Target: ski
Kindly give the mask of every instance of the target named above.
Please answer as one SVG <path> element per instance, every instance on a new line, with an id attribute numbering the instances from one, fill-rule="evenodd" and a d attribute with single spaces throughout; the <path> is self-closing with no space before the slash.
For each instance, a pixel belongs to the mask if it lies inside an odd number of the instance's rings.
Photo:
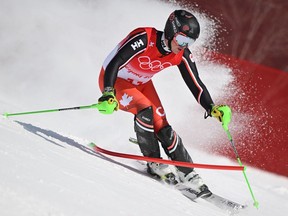
<path id="1" fill-rule="evenodd" d="M 248 206 L 244 205 L 243 205 L 230 200 L 226 198 L 220 196 L 212 192 L 199 198 L 196 191 L 189 187 L 181 183 L 179 183 L 174 187 L 178 190 L 186 197 L 195 202 L 197 202 L 197 199 L 201 199 L 206 201 L 219 208 L 232 214 L 233 214 L 237 213 Z"/>
<path id="2" fill-rule="evenodd" d="M 247 205 L 240 204 L 223 197 L 220 196 L 216 194 L 212 193 L 211 196 L 207 197 L 203 197 L 203 199 L 218 207 L 222 209 L 230 212 L 231 213 L 237 213 L 241 210 L 247 208 Z"/>
<path id="3" fill-rule="evenodd" d="M 248 206 L 247 205 L 243 205 L 235 202 L 211 192 L 211 193 L 205 196 L 200 197 L 202 199 L 206 201 L 223 210 L 233 214 L 237 213 L 243 209 L 244 209 Z M 195 202 L 198 201 L 195 199 L 199 199 L 199 195 L 198 195 L 196 191 L 189 187 L 181 183 L 179 183 L 174 187 L 178 190 L 186 197 Z M 130 137 L 129 140 L 131 143 L 139 145 L 137 139 Z"/>
<path id="4" fill-rule="evenodd" d="M 174 185 L 172 184 L 167 183 L 164 179 L 161 179 L 156 175 L 157 176 L 149 174 L 148 175 L 146 163 L 142 162 L 143 161 L 138 161 L 140 166 L 137 168 L 147 174 L 147 176 L 152 178 L 162 183 L 167 185 L 172 186 L 176 189 L 183 195 L 192 201 L 197 203 L 200 199 L 205 201 L 222 210 L 230 214 L 236 214 L 243 210 L 243 209 L 247 208 L 247 205 L 240 204 L 229 199 L 223 197 L 210 191 L 210 193 L 199 196 L 199 194 L 194 190 L 190 187 L 180 182 Z"/>

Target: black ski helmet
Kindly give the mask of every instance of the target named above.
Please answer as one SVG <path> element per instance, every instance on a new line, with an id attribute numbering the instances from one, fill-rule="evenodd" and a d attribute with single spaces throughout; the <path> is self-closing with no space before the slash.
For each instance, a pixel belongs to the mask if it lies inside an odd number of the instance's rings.
<path id="1" fill-rule="evenodd" d="M 200 26 L 195 16 L 189 12 L 185 10 L 174 10 L 176 11 L 172 12 L 167 20 L 164 31 L 165 37 L 168 41 L 172 41 L 174 35 L 180 32 L 191 38 L 195 40 L 199 37 L 200 31 Z"/>

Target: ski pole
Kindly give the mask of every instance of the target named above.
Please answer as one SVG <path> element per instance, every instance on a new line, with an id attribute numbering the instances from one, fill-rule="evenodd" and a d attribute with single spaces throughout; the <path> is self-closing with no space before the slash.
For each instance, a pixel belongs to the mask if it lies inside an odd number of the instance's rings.
<path id="1" fill-rule="evenodd" d="M 243 166 L 242 162 L 240 158 L 234 143 L 232 137 L 228 128 L 225 128 L 223 127 L 227 134 L 229 140 L 236 156 L 238 162 L 240 166 Z M 245 171 L 246 171 L 246 167 L 245 167 L 242 172 L 243 172 L 244 177 L 247 185 L 249 189 L 251 195 L 254 202 L 253 206 L 254 205 L 258 210 L 259 204 L 259 203 L 256 199 L 253 192 L 249 182 L 248 179 L 248 178 Z"/>
<path id="2" fill-rule="evenodd" d="M 42 113 L 54 112 L 63 111 L 72 110 L 85 109 L 94 108 L 98 108 L 98 104 L 94 104 L 85 106 L 72 107 L 56 109 L 41 110 L 35 111 L 24 112 L 14 113 L 7 113 L 7 112 L 2 115 L 5 117 L 21 115 L 35 114 Z"/>
<path id="3" fill-rule="evenodd" d="M 227 135 L 232 147 L 235 154 L 238 162 L 240 166 L 243 166 L 242 162 L 240 158 L 234 143 L 232 137 L 228 128 L 228 126 L 231 120 L 232 114 L 232 112 L 229 106 L 225 105 L 221 106 L 219 106 L 218 109 L 222 114 L 222 126 L 224 130 L 225 132 L 226 130 Z M 259 204 L 259 203 L 256 199 L 253 192 L 249 182 L 245 170 L 246 172 L 246 167 L 244 167 L 243 171 L 242 171 L 247 185 L 249 189 L 251 195 L 254 202 L 253 206 L 254 205 L 258 210 Z"/>
<path id="4" fill-rule="evenodd" d="M 102 101 L 96 104 L 88 105 L 84 106 L 72 107 L 65 108 L 55 109 L 42 110 L 25 112 L 13 113 L 7 113 L 1 114 L 5 117 L 20 115 L 24 115 L 33 114 L 43 113 L 54 112 L 71 110 L 86 109 L 96 108 L 100 113 L 107 114 L 112 114 L 118 104 L 117 101 L 116 102 L 114 98 L 109 98 L 108 100 Z"/>

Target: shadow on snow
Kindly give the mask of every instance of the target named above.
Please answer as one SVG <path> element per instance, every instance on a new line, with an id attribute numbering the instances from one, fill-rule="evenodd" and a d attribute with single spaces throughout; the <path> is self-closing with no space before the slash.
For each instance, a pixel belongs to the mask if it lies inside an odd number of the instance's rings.
<path id="1" fill-rule="evenodd" d="M 60 147 L 65 148 L 65 143 L 66 144 L 73 147 L 77 148 L 86 153 L 105 160 L 115 164 L 123 167 L 137 173 L 144 175 L 146 175 L 146 174 L 139 170 L 119 162 L 112 159 L 100 153 L 94 151 L 88 147 L 87 147 L 68 137 L 62 135 L 56 132 L 38 127 L 31 124 L 26 123 L 18 121 L 14 121 L 17 123 L 23 127 L 23 128 L 29 132 L 42 138 L 51 143 Z M 64 143 L 63 145 L 59 144 L 55 141 L 53 140 L 57 140 L 63 143 Z"/>

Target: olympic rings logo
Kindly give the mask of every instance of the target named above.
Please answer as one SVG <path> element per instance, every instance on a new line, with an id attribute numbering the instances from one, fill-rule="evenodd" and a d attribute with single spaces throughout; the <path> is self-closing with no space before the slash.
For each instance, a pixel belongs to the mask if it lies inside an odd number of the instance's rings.
<path id="1" fill-rule="evenodd" d="M 167 67 L 171 66 L 173 65 L 169 62 L 166 62 L 162 63 L 161 61 L 157 60 L 155 60 L 151 62 L 151 59 L 147 56 L 142 56 L 138 58 L 139 65 L 141 69 L 146 70 L 150 70 L 154 72 L 156 72 L 162 70 Z"/>

